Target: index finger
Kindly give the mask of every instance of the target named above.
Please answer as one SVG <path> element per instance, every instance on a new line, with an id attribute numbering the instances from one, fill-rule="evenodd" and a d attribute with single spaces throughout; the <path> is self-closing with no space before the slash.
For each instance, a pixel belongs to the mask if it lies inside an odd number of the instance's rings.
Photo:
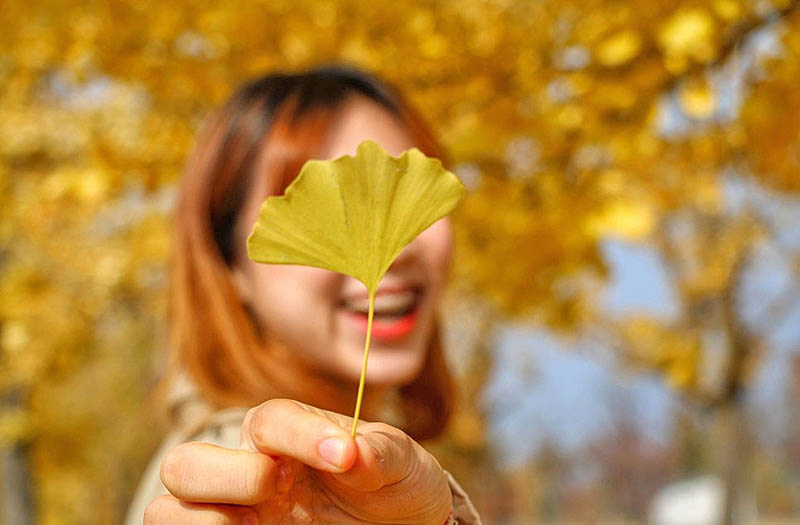
<path id="1" fill-rule="evenodd" d="M 348 470 L 355 461 L 358 450 L 357 444 L 342 424 L 348 418 L 314 408 L 292 400 L 272 399 L 248 411 L 242 426 L 242 435 L 243 445 L 257 451 L 270 455 L 288 456 L 316 469 L 336 473 Z"/>
<path id="2" fill-rule="evenodd" d="M 279 491 L 281 485 L 289 475 L 286 465 L 279 465 L 272 458 L 249 451 L 227 449 L 208 443 L 190 442 L 179 445 L 166 454 L 161 463 L 161 478 L 164 485 L 174 496 L 182 500 L 197 503 L 217 503 L 247 505 L 255 504 L 269 499 Z"/>

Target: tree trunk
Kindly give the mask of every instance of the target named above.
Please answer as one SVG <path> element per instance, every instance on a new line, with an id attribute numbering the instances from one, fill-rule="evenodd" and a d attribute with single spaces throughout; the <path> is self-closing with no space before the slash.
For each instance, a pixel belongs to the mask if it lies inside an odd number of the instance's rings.
<path id="1" fill-rule="evenodd" d="M 32 525 L 34 521 L 34 508 L 31 487 L 28 447 L 18 442 L 12 442 L 7 445 L 0 444 L 0 524 L 7 525 Z M 0 408 L 18 408 L 24 398 L 20 391 L 13 391 L 0 398 Z"/>
<path id="2" fill-rule="evenodd" d="M 2 492 L 0 496 L 0 505 L 2 521 L 5 525 L 30 525 L 34 524 L 33 513 L 33 502 L 31 497 L 27 447 L 21 446 L 14 446 L 0 449 L 0 485 Z"/>
<path id="3" fill-rule="evenodd" d="M 741 525 L 748 522 L 751 517 L 747 515 L 749 502 L 745 473 L 749 466 L 749 445 L 748 435 L 740 403 L 732 401 L 720 408 L 721 432 L 721 473 L 724 489 L 724 497 L 722 517 L 722 525 Z"/>
<path id="4" fill-rule="evenodd" d="M 724 486 L 724 501 L 722 519 L 722 525 L 739 525 L 756 516 L 746 516 L 753 510 L 751 505 L 752 499 L 746 491 L 745 482 L 750 456 L 749 436 L 747 431 L 744 411 L 746 363 L 755 342 L 740 315 L 737 296 L 751 252 L 745 248 L 738 256 L 731 271 L 731 279 L 721 298 L 723 327 L 729 344 L 728 365 L 724 388 L 718 410 L 722 424 L 722 478 Z"/>

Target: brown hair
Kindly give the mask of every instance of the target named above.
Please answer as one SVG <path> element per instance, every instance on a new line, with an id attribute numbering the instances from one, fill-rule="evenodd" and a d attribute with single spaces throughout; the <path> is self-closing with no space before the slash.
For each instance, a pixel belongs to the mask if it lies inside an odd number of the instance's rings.
<path id="1" fill-rule="evenodd" d="M 360 71 L 339 67 L 323 67 L 299 74 L 270 74 L 243 85 L 206 125 L 185 167 L 176 213 L 170 277 L 169 307 L 171 352 L 170 371 L 186 370 L 208 402 L 215 407 L 254 406 L 271 397 L 289 397 L 325 407 L 348 407 L 355 398 L 346 397 L 331 384 L 303 370 L 292 356 L 262 333 L 235 290 L 229 269 L 234 259 L 234 232 L 239 212 L 256 174 L 267 177 L 268 194 L 281 194 L 299 172 L 301 167 L 320 147 L 343 102 L 353 95 L 365 96 L 382 106 L 407 127 L 418 148 L 428 155 L 442 158 L 440 150 L 421 120 L 392 89 Z M 415 439 L 433 438 L 441 433 L 452 411 L 453 387 L 445 362 L 437 328 L 432 339 L 422 371 L 414 381 L 400 388 L 404 430 Z"/>

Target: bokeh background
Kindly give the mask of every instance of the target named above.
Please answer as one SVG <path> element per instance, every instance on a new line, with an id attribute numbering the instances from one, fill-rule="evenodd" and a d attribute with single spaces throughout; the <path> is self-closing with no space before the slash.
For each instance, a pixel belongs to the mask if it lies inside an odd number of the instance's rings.
<path id="1" fill-rule="evenodd" d="M 7 523 L 119 523 L 142 470 L 165 430 L 153 416 L 149 395 L 165 363 L 165 268 L 170 220 L 180 168 L 201 122 L 240 82 L 267 71 L 338 61 L 365 67 L 398 86 L 429 120 L 469 193 L 457 215 L 458 252 L 445 314 L 451 359 L 461 381 L 461 406 L 447 438 L 430 446 L 470 493 L 488 523 L 638 523 L 683 508 L 686 496 L 706 499 L 722 518 L 738 507 L 748 523 L 800 523 L 800 58 L 800 9 L 797 1 L 777 0 L 394 0 L 130 1 L 4 0 L 0 6 L 0 510 Z"/>

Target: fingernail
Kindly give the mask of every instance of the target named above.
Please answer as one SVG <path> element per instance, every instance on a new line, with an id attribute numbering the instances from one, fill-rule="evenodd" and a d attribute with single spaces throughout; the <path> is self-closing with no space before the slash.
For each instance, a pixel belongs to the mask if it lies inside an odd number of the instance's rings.
<path id="1" fill-rule="evenodd" d="M 324 440 L 318 445 L 318 450 L 321 457 L 330 464 L 338 469 L 340 469 L 344 461 L 343 462 L 346 443 L 340 438 L 331 437 Z"/>
<path id="2" fill-rule="evenodd" d="M 259 520 L 257 516 L 253 513 L 248 513 L 243 517 L 242 521 L 242 525 L 259 525 Z"/>

